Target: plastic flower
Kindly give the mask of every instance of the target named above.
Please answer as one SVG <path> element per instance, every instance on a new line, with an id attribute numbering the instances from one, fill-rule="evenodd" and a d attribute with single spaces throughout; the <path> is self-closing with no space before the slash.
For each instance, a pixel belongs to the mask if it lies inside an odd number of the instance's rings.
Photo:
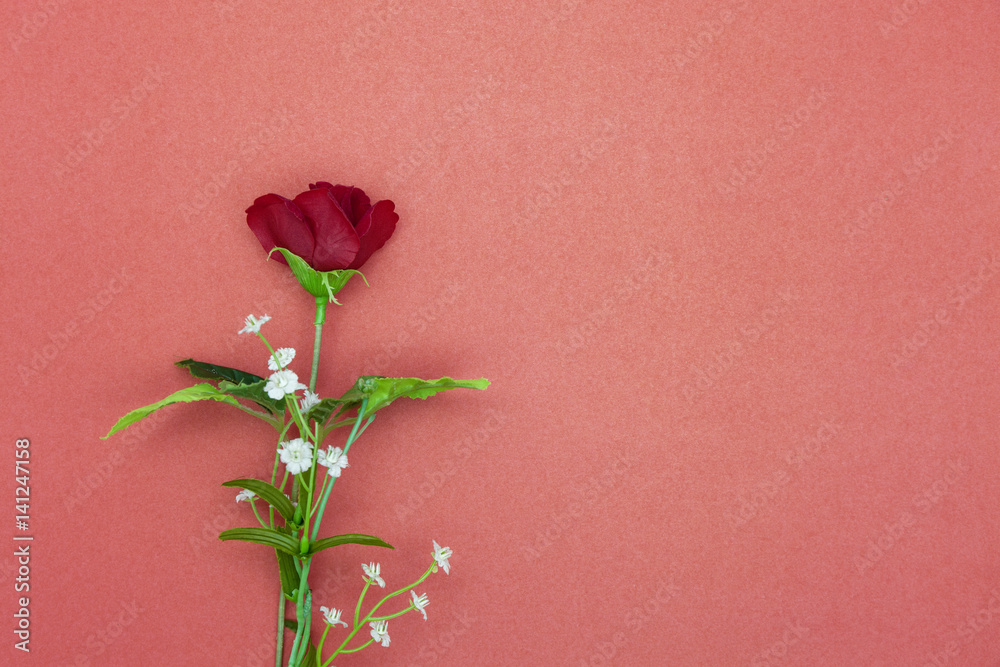
<path id="1" fill-rule="evenodd" d="M 385 587 L 385 582 L 380 576 L 380 563 L 372 563 L 368 565 L 362 564 L 363 571 L 366 576 L 383 588 Z"/>
<path id="2" fill-rule="evenodd" d="M 318 452 L 317 459 L 318 464 L 322 465 L 328 468 L 328 474 L 336 478 L 340 476 L 342 470 L 348 466 L 348 458 L 341 448 L 337 447 L 332 447 L 328 450 L 321 450 Z"/>
<path id="3" fill-rule="evenodd" d="M 301 412 L 305 413 L 320 402 L 319 395 L 306 389 L 304 393 L 304 396 L 300 403 Z"/>
<path id="4" fill-rule="evenodd" d="M 331 609 L 321 605 L 320 609 L 323 614 L 326 623 L 332 626 L 339 624 L 343 625 L 344 627 L 348 627 L 347 623 L 341 620 L 341 611 L 335 608 Z"/>
<path id="5" fill-rule="evenodd" d="M 315 270 L 322 272 L 347 269 L 359 269 L 392 235 L 399 217 L 392 201 L 384 200 L 372 204 L 368 196 L 359 188 L 322 182 L 308 185 L 310 189 L 291 200 L 273 193 L 258 197 L 246 211 L 248 225 L 268 253 L 275 247 L 282 247 L 300 257 Z M 280 262 L 288 264 L 282 255 L 276 253 L 271 257 Z"/>
<path id="6" fill-rule="evenodd" d="M 448 547 L 442 547 L 435 541 L 433 541 L 433 545 L 434 551 L 432 555 L 438 566 L 444 569 L 445 573 L 449 574 L 450 567 L 448 561 L 448 560 L 453 554 L 452 550 Z"/>
<path id="7" fill-rule="evenodd" d="M 281 400 L 287 395 L 294 395 L 295 392 L 301 389 L 307 389 L 307 386 L 297 381 L 298 377 L 292 370 L 279 370 L 272 374 L 269 379 L 264 388 L 269 397 L 275 400 Z"/>
<path id="8" fill-rule="evenodd" d="M 309 469 L 312 465 L 312 446 L 299 437 L 290 441 L 280 443 L 278 451 L 281 462 L 285 464 L 289 473 L 294 474 L 300 474 Z"/>
<path id="9" fill-rule="evenodd" d="M 248 333 L 259 333 L 262 324 L 263 324 L 271 319 L 268 315 L 263 315 L 260 319 L 251 314 L 246 317 L 245 322 L 245 327 L 239 331 L 239 334 Z"/>
<path id="10" fill-rule="evenodd" d="M 275 371 L 285 369 L 291 362 L 294 359 L 296 352 L 294 348 L 280 348 L 275 351 L 275 354 L 268 358 L 268 366 L 270 370 Z M 277 357 L 277 362 L 275 361 L 275 357 Z"/>
<path id="11" fill-rule="evenodd" d="M 390 643 L 390 639 L 387 630 L 387 621 L 382 621 L 374 622 L 370 622 L 371 629 L 371 635 L 374 641 L 380 643 L 384 647 L 388 647 Z"/>
<path id="12" fill-rule="evenodd" d="M 249 490 L 244 489 L 239 492 L 236 497 L 236 502 L 247 501 L 252 501 L 252 499 L 256 497 L 255 493 Z"/>
<path id="13" fill-rule="evenodd" d="M 411 588 L 410 594 L 411 593 L 413 607 L 422 614 L 425 621 L 427 620 L 427 615 L 424 609 L 429 603 L 429 601 L 426 594 L 423 594 L 418 597 Z"/>

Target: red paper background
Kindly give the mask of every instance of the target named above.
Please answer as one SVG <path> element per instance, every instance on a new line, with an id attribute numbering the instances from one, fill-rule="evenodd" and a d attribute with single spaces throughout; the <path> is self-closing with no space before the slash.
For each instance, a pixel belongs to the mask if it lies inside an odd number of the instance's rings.
<path id="1" fill-rule="evenodd" d="M 993 665 L 1000 655 L 997 321 L 1000 280 L 997 3 L 884 0 L 875 3 L 641 2 L 303 2 L 99 3 L 33 0 L 3 3 L 2 124 L 4 451 L 13 460 L 16 437 L 31 438 L 31 655 L 4 648 L 11 665 L 268 665 L 275 623 L 276 571 L 267 548 L 215 540 L 218 530 L 254 522 L 223 480 L 269 473 L 273 434 L 244 415 L 212 402 L 167 408 L 145 428 L 99 440 L 120 415 L 192 382 L 173 362 L 188 356 L 264 373 L 260 342 L 236 334 L 246 313 L 268 313 L 270 341 L 298 348 L 306 375 L 313 304 L 247 231 L 243 209 L 266 191 L 292 196 L 317 179 L 352 184 L 397 203 L 397 234 L 343 293 L 326 329 L 319 392 L 338 396 L 358 374 L 489 377 L 492 387 L 392 405 L 357 443 L 323 532 L 371 532 L 395 544 L 394 552 L 351 546 L 330 550 L 314 566 L 315 604 L 351 608 L 361 587 L 360 562 L 379 559 L 389 585 L 409 582 L 427 567 L 432 538 L 454 549 L 453 572 L 428 579 L 429 621 L 410 615 L 389 623 L 393 643 L 338 660 L 338 665 Z M 15 562 L 6 555 L 0 608 L 13 628 Z M 14 537 L 12 464 L 2 482 Z"/>

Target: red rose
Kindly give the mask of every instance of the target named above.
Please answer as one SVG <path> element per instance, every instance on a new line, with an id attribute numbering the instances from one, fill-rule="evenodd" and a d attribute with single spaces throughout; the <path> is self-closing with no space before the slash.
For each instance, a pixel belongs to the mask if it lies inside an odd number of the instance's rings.
<path id="1" fill-rule="evenodd" d="M 310 189 L 290 200 L 275 194 L 268 194 L 258 198 L 247 210 L 247 223 L 267 252 L 280 246 L 303 258 L 314 270 L 322 272 L 344 269 L 359 269 L 393 234 L 398 217 L 392 201 L 382 200 L 371 206 L 369 197 L 359 188 L 319 182 L 308 185 Z M 272 257 L 286 264 L 285 258 L 276 252 Z"/>

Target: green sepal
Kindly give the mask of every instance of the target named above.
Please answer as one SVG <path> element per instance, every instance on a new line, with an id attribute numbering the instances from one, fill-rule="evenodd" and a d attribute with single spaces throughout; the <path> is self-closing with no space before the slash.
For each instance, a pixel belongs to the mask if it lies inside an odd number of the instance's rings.
<path id="1" fill-rule="evenodd" d="M 295 507 L 283 493 L 271 484 L 261 480 L 248 478 L 228 481 L 221 485 L 225 487 L 233 487 L 245 489 L 251 491 L 267 503 L 275 508 L 286 521 L 291 522 L 295 512 Z"/>
<path id="2" fill-rule="evenodd" d="M 219 534 L 219 539 L 224 541 L 236 540 L 256 543 L 274 547 L 294 556 L 298 556 L 298 541 L 286 534 L 269 528 L 259 527 L 247 527 L 226 530 Z"/>
<path id="3" fill-rule="evenodd" d="M 370 535 L 358 534 L 344 534 L 320 539 L 311 543 L 308 552 L 310 556 L 315 554 L 325 549 L 345 544 L 355 544 L 369 546 L 375 546 L 394 549 L 394 547 L 381 539 Z"/>
<path id="4" fill-rule="evenodd" d="M 175 363 L 175 365 L 185 368 L 195 377 L 204 379 L 223 380 L 239 385 L 249 385 L 265 380 L 265 378 L 240 370 L 193 360 L 189 358 Z"/>
<path id="5" fill-rule="evenodd" d="M 315 270 L 301 257 L 284 248 L 274 247 L 271 252 L 277 251 L 281 253 L 287 262 L 297 280 L 307 292 L 316 297 L 325 298 L 339 305 L 335 296 L 347 283 L 355 275 L 361 275 L 367 286 L 367 281 L 359 271 L 350 269 L 336 270 L 323 272 Z"/>
<path id="6" fill-rule="evenodd" d="M 201 383 L 178 391 L 157 402 L 132 411 L 122 417 L 102 439 L 106 439 L 116 432 L 120 431 L 137 422 L 159 409 L 171 404 L 181 402 L 191 402 L 205 400 L 213 400 L 223 402 L 242 409 L 248 409 L 243 406 L 232 396 L 220 391 L 214 386 L 208 383 Z"/>

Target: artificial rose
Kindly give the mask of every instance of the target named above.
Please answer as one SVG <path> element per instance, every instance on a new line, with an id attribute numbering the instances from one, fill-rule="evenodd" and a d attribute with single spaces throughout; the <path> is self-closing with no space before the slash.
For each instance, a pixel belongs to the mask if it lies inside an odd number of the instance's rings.
<path id="1" fill-rule="evenodd" d="M 275 194 L 268 194 L 258 198 L 247 210 L 247 223 L 266 251 L 270 252 L 276 247 L 284 248 L 305 260 L 314 270 L 322 272 L 347 269 L 359 269 L 393 234 L 398 217 L 391 200 L 382 200 L 371 206 L 369 197 L 359 188 L 320 182 L 308 185 L 310 189 L 290 200 Z M 272 257 L 286 264 L 285 258 L 278 252 Z"/>

